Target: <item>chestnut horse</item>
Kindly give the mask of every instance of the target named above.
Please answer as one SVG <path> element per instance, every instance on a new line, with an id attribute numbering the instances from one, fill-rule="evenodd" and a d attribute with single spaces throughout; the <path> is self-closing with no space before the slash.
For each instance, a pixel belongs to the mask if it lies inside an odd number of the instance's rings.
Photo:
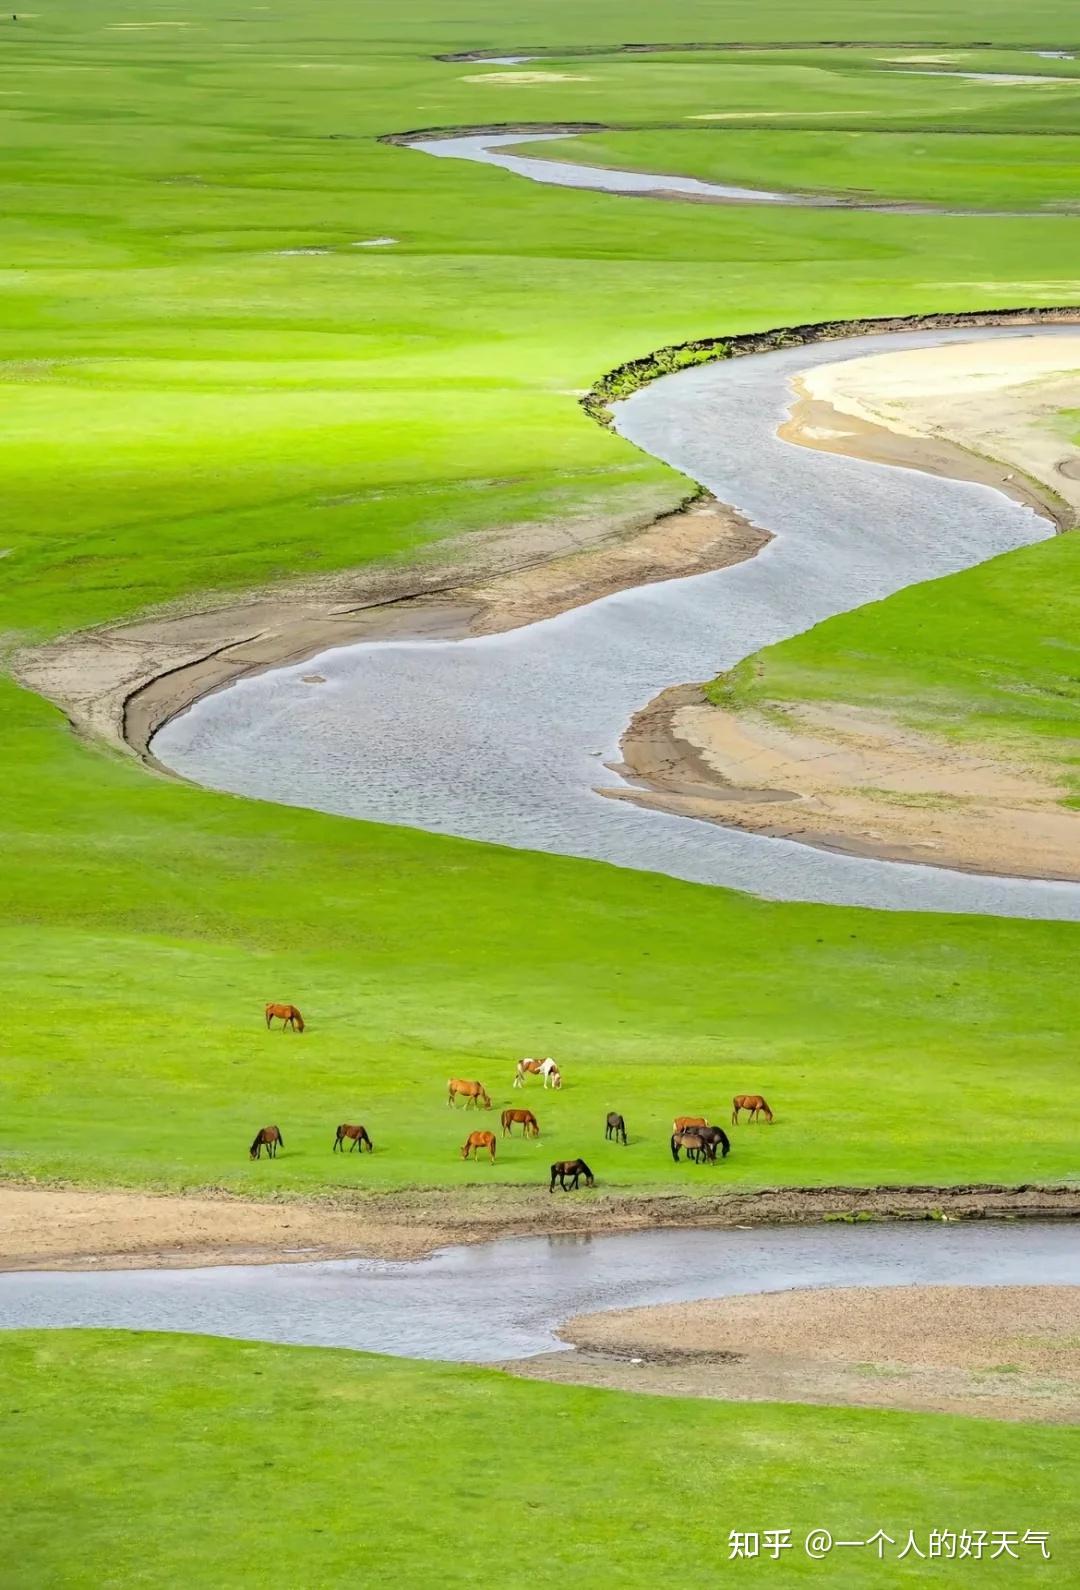
<path id="1" fill-rule="evenodd" d="M 773 1114 L 765 1099 L 759 1095 L 738 1095 L 733 1098 L 732 1124 L 739 1124 L 739 1112 L 744 1109 L 749 1112 L 749 1118 L 752 1123 L 759 1113 L 763 1114 L 768 1124 L 773 1124 Z"/>
<path id="2" fill-rule="evenodd" d="M 267 1003 L 265 1007 L 265 1019 L 268 1030 L 274 1019 L 280 1019 L 282 1023 L 282 1030 L 289 1028 L 302 1034 L 305 1029 L 305 1024 L 300 1011 L 296 1006 L 288 1003 Z"/>
<path id="3" fill-rule="evenodd" d="M 622 1115 L 611 1111 L 607 1116 L 605 1130 L 605 1139 L 613 1139 L 621 1142 L 624 1146 L 628 1143 L 624 1119 Z"/>
<path id="4" fill-rule="evenodd" d="M 493 1132 L 487 1131 L 475 1131 L 470 1134 L 461 1150 L 462 1158 L 467 1160 L 471 1153 L 475 1161 L 480 1150 L 485 1148 L 489 1152 L 490 1160 L 494 1164 L 496 1156 L 496 1138 Z"/>
<path id="5" fill-rule="evenodd" d="M 592 1187 L 595 1181 L 593 1174 L 584 1159 L 577 1159 L 552 1163 L 550 1170 L 550 1181 L 549 1192 L 553 1192 L 557 1180 L 562 1190 L 577 1190 L 581 1175 L 585 1176 L 587 1186 Z M 568 1179 L 570 1184 L 568 1189 Z"/>
<path id="6" fill-rule="evenodd" d="M 502 1112 L 501 1121 L 504 1136 L 512 1136 L 512 1125 L 519 1122 L 522 1126 L 522 1134 L 523 1138 L 533 1137 L 538 1138 L 540 1134 L 537 1120 L 533 1112 L 527 1109 L 507 1109 Z"/>
<path id="7" fill-rule="evenodd" d="M 268 1157 L 272 1159 L 276 1157 L 278 1146 L 283 1147 L 283 1140 L 279 1128 L 275 1125 L 263 1127 L 257 1134 L 250 1147 L 250 1159 L 255 1160 L 260 1159 L 264 1146 Z"/>
<path id="8" fill-rule="evenodd" d="M 373 1144 L 365 1127 L 361 1124 L 340 1124 L 337 1128 L 334 1146 L 334 1151 L 340 1150 L 344 1152 L 344 1140 L 350 1140 L 349 1151 L 358 1150 L 362 1153 L 365 1144 L 369 1152 L 373 1152 Z"/>
<path id="9" fill-rule="evenodd" d="M 492 1107 L 490 1098 L 481 1082 L 474 1080 L 448 1079 L 448 1106 L 453 1107 L 456 1095 L 464 1096 L 466 1103 L 465 1107 L 476 1106 L 481 1102 L 486 1110 Z"/>
<path id="10" fill-rule="evenodd" d="M 705 1116 L 678 1116 L 674 1119 L 672 1130 L 675 1135 L 687 1130 L 693 1130 L 708 1125 Z"/>

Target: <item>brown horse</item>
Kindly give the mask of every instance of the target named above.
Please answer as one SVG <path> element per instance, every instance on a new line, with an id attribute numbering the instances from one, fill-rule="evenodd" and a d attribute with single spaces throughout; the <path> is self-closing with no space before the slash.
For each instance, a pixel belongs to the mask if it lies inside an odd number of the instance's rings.
<path id="1" fill-rule="evenodd" d="M 360 1124 L 340 1124 L 337 1129 L 334 1145 L 334 1151 L 340 1150 L 344 1152 L 344 1140 L 350 1140 L 349 1151 L 358 1150 L 362 1153 L 365 1144 L 369 1152 L 373 1152 L 373 1144 L 365 1127 Z"/>
<path id="2" fill-rule="evenodd" d="M 587 1186 L 592 1187 L 596 1183 L 593 1174 L 584 1160 L 581 1158 L 553 1163 L 550 1168 L 550 1181 L 549 1192 L 553 1192 L 557 1180 L 562 1190 L 577 1190 L 581 1176 L 585 1176 Z"/>
<path id="3" fill-rule="evenodd" d="M 471 1153 L 475 1161 L 480 1150 L 484 1149 L 488 1151 L 491 1163 L 495 1163 L 497 1141 L 494 1133 L 487 1131 L 475 1131 L 470 1134 L 461 1150 L 462 1158 L 467 1160 Z"/>
<path id="4" fill-rule="evenodd" d="M 300 1011 L 296 1006 L 288 1003 L 271 1003 L 265 1005 L 265 1019 L 268 1030 L 274 1019 L 281 1019 L 283 1031 L 287 1028 L 303 1033 L 305 1029 L 305 1024 Z"/>
<path id="5" fill-rule="evenodd" d="M 478 1080 L 448 1079 L 448 1106 L 453 1107 L 456 1095 L 464 1096 L 466 1102 L 465 1107 L 477 1106 L 482 1102 L 484 1108 L 488 1109 L 492 1107 L 490 1098 L 483 1086 Z"/>
<path id="6" fill-rule="evenodd" d="M 260 1158 L 264 1147 L 268 1157 L 272 1159 L 276 1158 L 278 1148 L 284 1146 L 282 1136 L 279 1129 L 276 1125 L 264 1126 L 256 1135 L 250 1147 L 250 1159 L 255 1160 Z"/>
<path id="7" fill-rule="evenodd" d="M 759 1095 L 738 1095 L 733 1098 L 732 1124 L 736 1126 L 739 1122 L 739 1112 L 744 1109 L 749 1112 L 749 1118 L 752 1123 L 759 1113 L 764 1115 L 768 1124 L 773 1124 L 773 1114 L 765 1099 Z"/>
<path id="8" fill-rule="evenodd" d="M 685 1131 L 707 1126 L 707 1119 L 703 1116 L 678 1116 L 674 1119 L 672 1130 L 675 1135 Z"/>
<path id="9" fill-rule="evenodd" d="M 507 1109 L 502 1112 L 501 1121 L 504 1136 L 512 1136 L 512 1125 L 518 1123 L 522 1125 L 522 1134 L 523 1138 L 533 1137 L 538 1138 L 540 1134 L 537 1120 L 533 1112 L 527 1109 Z"/>
<path id="10" fill-rule="evenodd" d="M 627 1143 L 627 1135 L 623 1116 L 616 1112 L 611 1112 L 606 1116 L 605 1139 L 613 1139 L 621 1142 L 625 1147 Z"/>
<path id="11" fill-rule="evenodd" d="M 695 1131 L 682 1131 L 672 1135 L 670 1142 L 672 1157 L 677 1163 L 680 1157 L 680 1151 L 685 1151 L 688 1160 L 699 1164 L 715 1158 L 715 1146 Z"/>

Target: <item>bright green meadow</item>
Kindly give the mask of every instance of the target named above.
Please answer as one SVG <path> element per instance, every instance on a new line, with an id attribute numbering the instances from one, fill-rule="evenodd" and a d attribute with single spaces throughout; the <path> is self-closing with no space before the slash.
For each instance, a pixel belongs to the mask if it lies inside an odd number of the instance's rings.
<path id="1" fill-rule="evenodd" d="M 1031 50 L 1080 47 L 1080 19 L 1066 0 L 826 0 L 822 7 L 707 0 L 437 0 L 230 4 L 222 0 L 41 1 L 41 12 L 0 22 L 0 541 L 5 655 L 80 627 L 201 603 L 280 578 L 439 555 L 490 528 L 668 507 L 688 483 L 591 422 L 575 398 L 613 366 L 676 342 L 808 321 L 1080 300 L 1077 217 L 953 217 L 715 208 L 561 191 L 377 141 L 417 127 L 594 121 L 613 131 L 572 141 L 573 157 L 781 186 L 1032 211 L 1072 198 L 1080 65 L 1039 60 Z M 3 1015 L 0 1174 L 47 1183 L 312 1194 L 528 1184 L 546 1209 L 548 1160 L 585 1152 L 604 1190 L 817 1184 L 1061 1182 L 1077 1171 L 1075 926 L 777 905 L 654 876 L 228 798 L 171 780 L 87 739 L 8 674 L 0 681 Z M 73 1331 L 0 1334 L 4 1586 L 115 1586 L 642 1586 L 748 1576 L 763 1584 L 1075 1583 L 1075 1439 L 1064 1428 L 846 1409 L 687 1402 L 517 1380 L 491 1371 L 192 1337 Z M 825 625 L 746 665 L 727 690 L 878 701 L 966 736 L 1022 735 L 1060 757 L 1076 726 L 1076 546 L 1064 538 Z M 528 1092 L 544 1137 L 502 1145 L 496 1167 L 461 1162 L 466 1120 L 445 1108 L 445 1078 L 477 1075 L 507 1104 L 517 1056 L 552 1052 L 565 1066 L 562 1093 Z M 777 1124 L 737 1130 L 732 1157 L 714 1169 L 672 1165 L 664 1140 L 674 1110 L 724 1115 L 735 1090 L 768 1095 Z M 1050 1530 L 1052 1552 L 993 1564 L 893 1559 L 913 1529 Z M 843 1548 L 818 1565 L 799 1550 L 727 1566 L 729 1531 L 819 1527 L 849 1541 L 888 1531 L 890 1560 Z M 1077 79 L 1030 88 L 905 74 L 902 45 L 967 68 Z M 549 51 L 540 83 L 433 56 L 473 48 Z M 615 45 L 660 38 L 762 47 L 627 57 Z M 310 1022 L 303 1037 L 263 1030 L 263 1002 L 295 999 Z M 375 1154 L 332 1156 L 335 1124 L 367 1122 Z M 276 1163 L 247 1160 L 254 1129 L 275 1120 L 286 1142 Z M 602 1115 L 625 1112 L 631 1145 L 604 1145 Z M 824 52 L 812 35 L 866 47 Z"/>
<path id="2" fill-rule="evenodd" d="M 492 527 L 677 502 L 688 484 L 585 417 L 574 396 L 619 362 L 681 340 L 816 319 L 1067 302 L 1079 296 L 1076 218 L 974 218 L 714 208 L 560 191 L 376 141 L 407 128 L 569 120 L 697 131 L 614 133 L 691 171 L 707 160 L 749 181 L 871 186 L 886 196 L 954 191 L 968 203 L 1034 208 L 1060 197 L 1080 88 L 997 86 L 900 73 L 890 50 L 574 55 L 631 38 L 797 40 L 810 26 L 805 8 L 681 3 L 470 5 L 428 0 L 397 11 L 339 0 L 244 10 L 212 0 L 89 8 L 65 0 L 1 28 L 3 337 L 2 624 L 9 651 L 74 629 L 286 576 L 414 558 Z M 184 787 L 73 734 L 59 711 L 3 683 L 5 1055 L 0 1077 L 0 1169 L 15 1178 L 252 1191 L 542 1181 L 550 1152 L 589 1154 L 604 1187 L 1059 1180 L 1075 1173 L 1075 927 L 776 905 L 666 879 L 261 805 Z M 978 728 L 1008 688 L 1044 733 L 1071 654 L 1040 644 L 1070 622 L 1064 540 L 887 603 L 872 618 L 876 649 L 838 643 L 859 614 L 797 641 L 799 688 L 946 700 Z M 822 37 L 956 47 L 958 64 L 1075 76 L 1021 50 L 1080 44 L 1080 24 L 1059 0 L 826 9 L 811 24 Z M 464 1124 L 444 1107 L 447 1075 L 479 1076 L 506 1103 L 517 1056 L 550 1051 L 564 1062 L 561 1096 L 532 1094 L 545 1133 L 539 1145 L 508 1144 L 495 1169 L 460 1162 Z M 675 1109 L 723 1114 L 734 1090 L 764 1091 L 778 1113 L 774 1129 L 741 1129 L 727 1164 L 701 1178 L 666 1157 L 665 1126 Z M 433 60 L 440 50 L 559 49 L 555 82 L 499 82 L 504 69 Z M 364 1119 L 379 1150 L 362 1162 L 330 1157 L 334 1125 Z M 722 133 L 692 119 L 730 110 L 782 115 L 782 130 Z M 311 1023 L 302 1039 L 262 1030 L 264 1000 L 295 999 Z M 982 670 L 968 648 L 909 644 L 929 599 L 935 631 L 986 639 Z M 248 1163 L 247 1143 L 265 1121 L 281 1125 L 287 1149 L 275 1165 Z M 634 1142 L 618 1152 L 599 1141 L 606 1110 L 624 1111 Z M 873 109 L 874 131 L 837 131 Z"/>
<path id="3" fill-rule="evenodd" d="M 516 1380 L 489 1370 L 191 1337 L 95 1332 L 20 1332 L 0 1340 L 0 1393 L 5 1419 L 6 1586 L 25 1587 L 304 1585 L 386 1582 L 408 1586 L 563 1586 L 569 1582 L 648 1589 L 695 1573 L 704 1583 L 965 1585 L 986 1578 L 1010 1584 L 1066 1586 L 1078 1545 L 1072 1479 L 1075 1433 L 1065 1428 L 847 1409 L 685 1401 Z M 932 1530 L 1049 1531 L 1049 1562 L 1033 1544 L 978 1561 L 903 1557 L 911 1530 L 925 1555 Z M 729 1562 L 729 1532 L 790 1529 L 791 1550 Z M 804 1538 L 820 1527 L 848 1543 L 886 1532 L 880 1549 L 836 1546 L 822 1562 L 806 1557 Z"/>

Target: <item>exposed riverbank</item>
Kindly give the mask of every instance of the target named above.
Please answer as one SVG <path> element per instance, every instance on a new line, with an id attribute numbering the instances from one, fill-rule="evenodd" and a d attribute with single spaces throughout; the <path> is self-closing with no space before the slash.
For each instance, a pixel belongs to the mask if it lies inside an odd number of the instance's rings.
<path id="1" fill-rule="evenodd" d="M 929 1411 L 997 1419 L 1080 1423 L 1080 1286 L 939 1286 L 933 1285 L 784 1291 L 582 1315 L 569 1321 L 558 1333 L 579 1350 L 513 1362 L 505 1367 L 528 1377 L 665 1395 L 706 1397 L 732 1401 L 761 1400 Z"/>
<path id="2" fill-rule="evenodd" d="M 147 757 L 150 738 L 161 725 L 197 700 L 243 677 L 363 640 L 453 639 L 500 632 L 536 622 L 626 588 L 726 567 L 754 554 L 770 538 L 731 509 L 701 494 L 673 511 L 662 511 L 664 492 L 653 491 L 634 509 L 553 523 L 520 525 L 458 543 L 445 556 L 407 567 L 381 566 L 279 585 L 189 613 L 168 614 L 72 635 L 23 653 L 15 664 L 20 681 L 60 706 L 76 728 Z"/>
<path id="3" fill-rule="evenodd" d="M 603 792 L 654 809 L 851 854 L 985 873 L 1074 881 L 1080 878 L 1080 816 L 1063 804 L 1070 793 L 1063 770 L 1018 748 L 984 742 L 964 745 L 902 723 L 884 710 L 870 711 L 839 702 L 776 703 L 753 709 L 713 705 L 700 686 L 680 686 L 661 694 L 634 717 L 622 741 L 625 776 L 644 787 Z M 1021 340 L 925 349 L 845 361 L 807 371 L 793 383 L 798 399 L 780 437 L 811 448 L 991 486 L 1040 512 L 1061 530 L 1073 528 L 1080 512 L 1080 452 L 1061 429 L 1058 414 L 1080 400 L 1080 338 L 1063 338 L 1052 346 Z"/>
<path id="4" fill-rule="evenodd" d="M 0 1271 L 165 1268 L 293 1262 L 354 1257 L 413 1260 L 447 1245 L 479 1243 L 507 1237 L 640 1231 L 660 1228 L 703 1229 L 830 1222 L 1019 1219 L 1080 1219 L 1080 1187 L 1006 1187 L 984 1184 L 961 1187 L 786 1188 L 701 1195 L 611 1195 L 601 1191 L 552 1199 L 545 1186 L 416 1190 L 387 1195 L 342 1192 L 320 1199 L 290 1198 L 258 1202 L 215 1193 L 187 1196 L 6 1185 L 0 1188 Z"/>

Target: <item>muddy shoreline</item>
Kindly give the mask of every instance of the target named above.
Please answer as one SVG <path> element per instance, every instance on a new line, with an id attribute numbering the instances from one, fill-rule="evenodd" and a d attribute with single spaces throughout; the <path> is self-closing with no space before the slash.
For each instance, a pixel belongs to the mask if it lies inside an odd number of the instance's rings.
<path id="1" fill-rule="evenodd" d="M 286 1196 L 259 1202 L 213 1189 L 189 1195 L 50 1187 L 10 1182 L 0 1186 L 0 1271 L 172 1268 L 313 1261 L 357 1257 L 405 1260 L 421 1258 L 441 1247 L 536 1235 L 594 1235 L 655 1229 L 703 1229 L 823 1223 L 1030 1220 L 1080 1220 L 1080 1186 L 960 1186 L 781 1188 L 700 1195 L 596 1193 L 551 1201 L 546 1186 L 409 1190 L 391 1194 L 340 1193 L 320 1198 Z"/>
<path id="2" fill-rule="evenodd" d="M 332 648 L 362 642 L 402 639 L 448 640 L 497 633 L 536 622 L 626 588 L 723 568 L 752 555 L 771 538 L 730 509 L 701 493 L 664 512 L 662 489 L 642 495 L 642 507 L 610 516 L 516 526 L 454 547 L 454 556 L 410 567 L 382 566 L 286 583 L 193 613 L 168 614 L 77 633 L 18 654 L 15 669 L 18 680 L 61 707 L 77 731 L 98 736 L 167 773 L 148 751 L 151 737 L 166 722 L 203 697 L 246 676 L 304 660 Z"/>
<path id="3" fill-rule="evenodd" d="M 577 1350 L 506 1362 L 501 1367 L 528 1378 L 615 1388 L 653 1395 L 702 1397 L 728 1401 L 760 1400 L 940 1412 L 985 1418 L 1080 1423 L 1080 1286 L 908 1286 L 799 1289 L 579 1315 L 557 1332 Z"/>

